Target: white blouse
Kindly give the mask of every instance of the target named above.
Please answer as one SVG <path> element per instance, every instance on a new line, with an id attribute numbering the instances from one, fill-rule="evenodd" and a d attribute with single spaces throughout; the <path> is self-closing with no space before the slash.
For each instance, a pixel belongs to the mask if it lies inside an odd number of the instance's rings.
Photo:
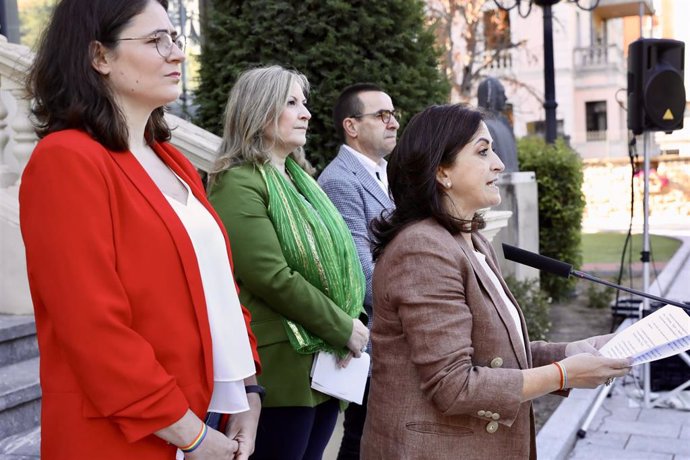
<path id="1" fill-rule="evenodd" d="M 168 201 L 182 222 L 190 238 L 196 255 L 204 292 L 212 341 L 214 380 L 214 389 L 208 411 L 231 414 L 249 410 L 249 406 L 243 380 L 256 373 L 252 352 L 246 327 L 228 258 L 228 254 L 224 236 L 214 218 L 194 195 L 187 184 L 181 179 L 188 192 L 186 204 L 166 195 Z"/>
<path id="2" fill-rule="evenodd" d="M 504 289 L 493 270 L 487 264 L 485 255 L 477 251 L 473 251 L 484 271 L 488 276 L 496 289 L 499 293 L 502 301 L 512 317 L 515 327 L 517 333 L 523 346 L 523 352 L 525 349 L 525 342 L 520 317 L 517 308 L 508 297 Z"/>

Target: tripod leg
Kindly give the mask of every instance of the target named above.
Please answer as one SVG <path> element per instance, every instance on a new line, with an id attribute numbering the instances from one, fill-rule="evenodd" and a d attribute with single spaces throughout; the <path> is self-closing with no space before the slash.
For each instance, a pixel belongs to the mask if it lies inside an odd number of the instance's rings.
<path id="1" fill-rule="evenodd" d="M 577 437 L 581 439 L 585 438 L 588 428 L 603 402 L 615 384 L 615 380 L 613 384 L 607 385 L 602 386 L 583 423 L 577 433 Z"/>
<path id="2" fill-rule="evenodd" d="M 646 410 L 651 407 L 651 370 L 650 363 L 643 363 L 643 406 Z"/>

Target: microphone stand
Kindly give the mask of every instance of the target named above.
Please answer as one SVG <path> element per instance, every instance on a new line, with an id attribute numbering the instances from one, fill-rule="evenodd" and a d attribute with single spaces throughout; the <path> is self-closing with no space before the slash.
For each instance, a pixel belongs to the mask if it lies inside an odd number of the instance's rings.
<path id="1" fill-rule="evenodd" d="M 568 278 L 572 276 L 608 286 L 620 290 L 642 297 L 644 301 L 640 305 L 647 305 L 647 308 L 638 308 L 638 319 L 642 319 L 645 311 L 649 311 L 649 299 L 676 306 L 690 314 L 690 304 L 664 298 L 648 293 L 648 286 L 645 286 L 645 292 L 612 283 L 587 273 L 573 269 L 571 264 L 534 253 L 503 243 L 503 252 L 506 259 L 563 277 Z M 582 426 L 578 433 L 579 438 L 585 437 L 587 428 L 597 410 L 612 387 L 612 385 L 607 385 L 601 389 Z M 649 363 L 643 365 L 645 383 L 644 388 L 645 409 L 649 407 L 650 392 Z M 689 386 L 690 386 L 690 380 L 672 391 L 666 397 L 655 399 L 655 405 Z M 690 358 L 687 353 L 682 352 L 677 355 L 690 366 Z M 642 258 L 648 270 L 649 253 L 646 249 L 642 254 Z M 645 248 L 650 248 L 647 241 Z"/>
<path id="2" fill-rule="evenodd" d="M 590 274 L 573 269 L 572 265 L 564 262 L 534 253 L 503 243 L 503 252 L 506 259 L 544 271 L 566 278 L 573 276 L 604 285 L 640 296 L 646 299 L 651 299 L 679 307 L 690 313 L 690 304 L 685 303 L 664 298 L 645 292 L 612 283 L 594 276 Z"/>
<path id="3" fill-rule="evenodd" d="M 620 285 L 615 284 L 599 278 L 587 273 L 575 270 L 571 270 L 570 275 L 608 286 L 620 290 L 648 299 L 659 301 L 663 303 L 673 305 L 681 308 L 690 313 L 690 305 L 669 299 L 664 298 Z"/>

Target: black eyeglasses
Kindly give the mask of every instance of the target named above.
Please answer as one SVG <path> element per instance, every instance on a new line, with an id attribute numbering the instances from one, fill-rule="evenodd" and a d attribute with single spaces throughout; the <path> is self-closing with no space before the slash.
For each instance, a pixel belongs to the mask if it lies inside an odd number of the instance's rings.
<path id="1" fill-rule="evenodd" d="M 120 38 L 114 41 L 144 40 L 150 40 L 155 42 L 156 49 L 161 56 L 166 59 L 171 56 L 173 48 L 173 43 L 180 51 L 184 52 L 186 41 L 185 35 L 178 35 L 174 37 L 169 33 L 165 31 L 158 31 L 152 35 L 143 37 L 125 38 Z"/>
<path id="2" fill-rule="evenodd" d="M 390 123 L 391 118 L 399 118 L 399 113 L 395 110 L 381 110 L 373 113 L 359 114 L 352 115 L 348 118 L 354 118 L 358 119 L 367 116 L 374 116 L 381 119 L 384 124 Z"/>

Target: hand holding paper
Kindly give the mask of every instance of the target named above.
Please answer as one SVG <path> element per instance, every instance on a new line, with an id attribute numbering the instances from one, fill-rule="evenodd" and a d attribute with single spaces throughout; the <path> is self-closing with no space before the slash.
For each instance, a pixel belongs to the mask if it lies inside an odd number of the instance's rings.
<path id="1" fill-rule="evenodd" d="M 342 400 L 362 404 L 363 396 L 367 381 L 370 360 L 370 356 L 366 352 L 362 352 L 360 357 L 351 359 L 348 365 L 344 368 L 339 365 L 335 356 L 325 352 L 319 352 L 315 358 L 312 370 L 312 382 L 311 387 L 316 390 L 335 397 Z"/>

